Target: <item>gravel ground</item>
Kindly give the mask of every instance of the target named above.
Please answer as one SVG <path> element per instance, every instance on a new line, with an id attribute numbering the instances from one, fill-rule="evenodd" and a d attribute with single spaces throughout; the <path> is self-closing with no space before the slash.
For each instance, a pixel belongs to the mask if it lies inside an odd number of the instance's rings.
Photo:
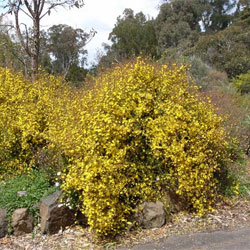
<path id="1" fill-rule="evenodd" d="M 250 225 L 250 201 L 246 200 L 238 199 L 217 204 L 217 208 L 215 212 L 209 214 L 202 218 L 189 213 L 180 213 L 174 216 L 171 221 L 161 228 L 160 229 L 144 230 L 139 230 L 127 233 L 117 238 L 114 242 L 96 241 L 92 233 L 89 232 L 88 229 L 83 229 L 79 227 L 75 227 L 69 228 L 54 235 L 42 235 L 38 232 L 33 232 L 33 234 L 27 234 L 23 236 L 16 237 L 12 235 L 4 238 L 0 239 L 0 250 L 45 250 L 49 249 L 54 250 L 64 250 L 72 249 L 76 250 L 81 249 L 114 249 L 119 246 L 128 247 L 137 244 L 143 244 L 149 242 L 156 241 L 163 237 L 168 237 L 174 235 L 185 234 L 197 232 L 212 232 L 218 230 L 228 231 L 230 230 L 239 229 Z"/>

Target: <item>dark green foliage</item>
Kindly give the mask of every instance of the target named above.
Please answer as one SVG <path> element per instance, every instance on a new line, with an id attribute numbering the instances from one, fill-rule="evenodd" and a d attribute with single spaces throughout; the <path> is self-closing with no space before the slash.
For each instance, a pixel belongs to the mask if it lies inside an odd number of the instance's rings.
<path id="1" fill-rule="evenodd" d="M 112 62 L 119 62 L 123 59 L 128 59 L 134 56 L 138 56 L 141 54 L 147 55 L 152 57 L 156 57 L 156 49 L 157 43 L 155 31 L 154 24 L 152 19 L 147 19 L 145 15 L 141 12 L 134 14 L 134 11 L 131 9 L 125 9 L 122 16 L 118 16 L 115 26 L 112 31 L 109 35 L 109 39 L 112 43 L 111 46 L 105 44 L 106 56 L 102 57 L 99 64 L 103 66 L 110 66 Z"/>
<path id="2" fill-rule="evenodd" d="M 109 36 L 109 40 L 113 43 L 111 49 L 118 50 L 121 57 L 128 58 L 132 55 L 138 56 L 142 52 L 146 53 L 144 54 L 155 56 L 155 48 L 156 42 L 155 33 L 153 25 L 152 20 L 147 20 L 146 16 L 141 12 L 134 14 L 133 10 L 129 9 L 125 9 L 122 16 L 117 17 L 117 23 L 112 31 Z"/>
<path id="3" fill-rule="evenodd" d="M 85 57 L 87 52 L 84 48 L 86 42 L 90 35 L 86 33 L 81 29 L 75 29 L 67 25 L 59 24 L 60 25 L 55 25 L 49 28 L 47 35 L 47 50 L 56 58 L 52 63 L 52 72 L 55 74 L 64 74 L 65 78 L 68 73 L 71 66 L 75 64 L 77 66 L 81 61 L 82 65 L 86 59 Z M 68 80 L 70 77 L 68 75 Z"/>
<path id="4" fill-rule="evenodd" d="M 160 11 L 158 15 L 156 20 L 156 24 L 157 26 L 167 22 L 175 23 L 179 21 L 186 22 L 189 26 L 191 30 L 200 30 L 199 23 L 199 22 L 201 18 L 201 12 L 198 0 L 192 0 L 188 1 L 182 0 L 171 0 L 173 1 L 168 1 L 160 6 Z"/>
<path id="5" fill-rule="evenodd" d="M 86 76 L 88 72 L 88 70 L 84 69 L 85 68 L 79 66 L 75 63 L 71 65 L 66 76 L 66 81 L 72 82 L 71 83 L 75 86 L 81 86 L 83 83 Z"/>
<path id="6" fill-rule="evenodd" d="M 211 0 L 199 0 L 200 5 L 202 9 L 202 23 L 206 32 L 217 32 L 226 28 L 230 25 L 233 19 L 233 13 L 232 11 L 236 4 L 236 0 L 215 0 L 217 1 Z"/>
<path id="7" fill-rule="evenodd" d="M 159 33 L 159 37 L 158 39 L 159 45 L 163 48 L 176 47 L 180 44 L 181 40 L 183 40 L 191 36 L 192 35 L 192 31 L 190 28 L 190 27 L 187 22 L 180 21 L 172 24 L 167 22 L 164 24 Z"/>
<path id="8" fill-rule="evenodd" d="M 197 0 L 184 1 L 186 0 L 173 0 L 175 1 L 168 2 L 161 5 L 159 13 L 155 21 L 155 25 L 157 33 L 158 45 L 158 53 L 162 55 L 163 54 L 168 54 L 169 52 L 165 50 L 172 47 L 178 47 L 182 50 L 187 47 L 191 47 L 198 38 L 200 30 L 199 22 L 201 18 L 201 11 Z"/>
<path id="9" fill-rule="evenodd" d="M 231 26 L 224 30 L 211 35 L 205 35 L 201 37 L 195 46 L 194 53 L 198 54 L 203 60 L 214 66 L 218 69 L 226 72 L 230 78 L 234 77 L 240 74 L 245 73 L 249 70 L 250 66 L 250 39 L 249 41 L 250 33 L 250 15 L 248 16 L 245 14 L 248 12 L 243 12 L 241 18 Z"/>

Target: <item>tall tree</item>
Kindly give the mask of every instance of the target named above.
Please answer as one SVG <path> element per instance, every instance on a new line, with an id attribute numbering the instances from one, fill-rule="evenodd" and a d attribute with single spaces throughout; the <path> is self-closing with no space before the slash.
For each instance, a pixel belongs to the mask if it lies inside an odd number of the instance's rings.
<path id="1" fill-rule="evenodd" d="M 23 53 L 23 51 L 20 44 L 17 40 L 14 34 L 11 34 L 9 26 L 8 27 L 9 24 L 0 19 L 0 65 L 3 67 L 10 67 L 16 70 L 21 70 L 25 75 L 27 72 L 27 58 Z"/>
<path id="2" fill-rule="evenodd" d="M 199 22 L 201 18 L 201 14 L 202 12 L 199 0 L 165 0 L 163 4 L 160 7 L 160 11 L 157 17 L 156 23 L 159 23 L 160 26 L 163 23 L 168 22 L 175 23 L 180 21 L 185 22 L 188 24 L 191 30 L 200 30 Z"/>
<path id="3" fill-rule="evenodd" d="M 141 53 L 152 56 L 152 57 L 156 56 L 156 47 L 157 43 L 153 21 L 152 19 L 148 18 L 141 12 L 135 14 L 132 9 L 125 9 L 122 16 L 118 16 L 115 26 L 112 31 L 109 35 L 109 39 L 112 43 L 112 46 L 104 45 L 107 52 L 106 62 L 108 58 L 112 60 L 119 61 L 122 59 L 127 59 L 133 56 L 137 56 Z M 104 57 L 101 61 L 105 61 Z"/>
<path id="4" fill-rule="evenodd" d="M 39 61 L 40 47 L 40 22 L 45 16 L 50 15 L 51 11 L 57 7 L 63 6 L 64 7 L 72 7 L 74 6 L 78 8 L 84 5 L 82 0 L 62 0 L 64 1 L 58 0 L 7 0 L 9 1 L 2 0 L 2 2 L 5 6 L 3 7 L 7 9 L 7 13 L 14 14 L 15 20 L 15 27 L 17 35 L 23 48 L 30 59 L 31 63 L 31 72 L 33 80 L 38 72 Z M 20 13 L 24 13 L 27 16 L 32 20 L 32 37 L 29 37 L 28 27 L 24 24 L 25 30 L 25 36 L 21 31 Z"/>
<path id="5" fill-rule="evenodd" d="M 199 0 L 173 0 L 171 1 L 167 1 L 160 6 L 160 11 L 155 21 L 155 25 L 157 33 L 158 45 L 158 50 L 160 54 L 165 53 L 167 48 L 176 47 L 181 44 L 185 44 L 184 47 L 188 46 L 192 46 L 194 42 L 198 39 L 200 28 L 199 22 L 201 18 L 202 11 L 199 5 Z"/>
<path id="6" fill-rule="evenodd" d="M 237 0 L 199 0 L 200 4 L 202 8 L 202 20 L 203 28 L 208 32 L 217 32 L 226 28 L 231 24 L 233 17 L 233 10 L 236 6 Z"/>
<path id="7" fill-rule="evenodd" d="M 59 25 L 55 25 L 49 28 L 47 34 L 47 43 L 48 41 L 47 48 L 52 55 L 55 59 L 52 64 L 53 64 L 53 73 L 58 74 L 63 74 L 65 78 L 68 73 L 71 66 L 73 65 L 76 70 L 76 66 L 80 64 L 83 66 L 85 61 L 87 52 L 84 48 L 88 39 L 92 35 L 85 32 L 81 29 L 75 29 L 67 25 L 61 24 Z"/>

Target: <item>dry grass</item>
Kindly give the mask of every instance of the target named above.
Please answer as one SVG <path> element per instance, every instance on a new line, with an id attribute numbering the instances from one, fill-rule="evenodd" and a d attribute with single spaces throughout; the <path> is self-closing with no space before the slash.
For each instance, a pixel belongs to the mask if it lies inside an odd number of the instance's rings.
<path id="1" fill-rule="evenodd" d="M 225 127 L 232 137 L 234 137 L 238 139 L 240 145 L 244 152 L 246 151 L 248 144 L 250 140 L 250 125 L 245 122 L 247 118 L 247 114 L 250 114 L 250 96 L 241 96 L 237 93 L 230 89 L 217 88 L 212 90 L 201 92 L 202 96 L 210 98 L 212 102 L 216 109 L 216 111 L 220 116 L 227 117 L 225 124 Z"/>

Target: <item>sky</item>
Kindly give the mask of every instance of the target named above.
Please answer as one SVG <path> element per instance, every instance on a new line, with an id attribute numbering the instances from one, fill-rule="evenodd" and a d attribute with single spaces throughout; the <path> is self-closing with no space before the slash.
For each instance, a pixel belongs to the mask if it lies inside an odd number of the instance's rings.
<path id="1" fill-rule="evenodd" d="M 41 22 L 41 28 L 46 29 L 53 25 L 60 24 L 66 24 L 71 26 L 74 28 L 80 28 L 87 32 L 93 29 L 98 32 L 93 39 L 85 46 L 88 51 L 88 64 L 90 65 L 95 59 L 96 51 L 102 49 L 102 43 L 107 43 L 109 34 L 112 30 L 116 22 L 118 16 L 122 14 L 125 8 L 129 8 L 133 9 L 135 13 L 142 11 L 145 15 L 149 15 L 151 17 L 156 17 L 159 11 L 158 7 L 161 1 L 162 0 L 85 0 L 85 6 L 79 9 L 75 8 L 68 10 L 63 8 L 59 8 L 55 11 L 51 12 L 51 15 L 43 18 Z M 28 23 L 29 19 L 23 16 L 19 19 L 23 22 Z"/>

